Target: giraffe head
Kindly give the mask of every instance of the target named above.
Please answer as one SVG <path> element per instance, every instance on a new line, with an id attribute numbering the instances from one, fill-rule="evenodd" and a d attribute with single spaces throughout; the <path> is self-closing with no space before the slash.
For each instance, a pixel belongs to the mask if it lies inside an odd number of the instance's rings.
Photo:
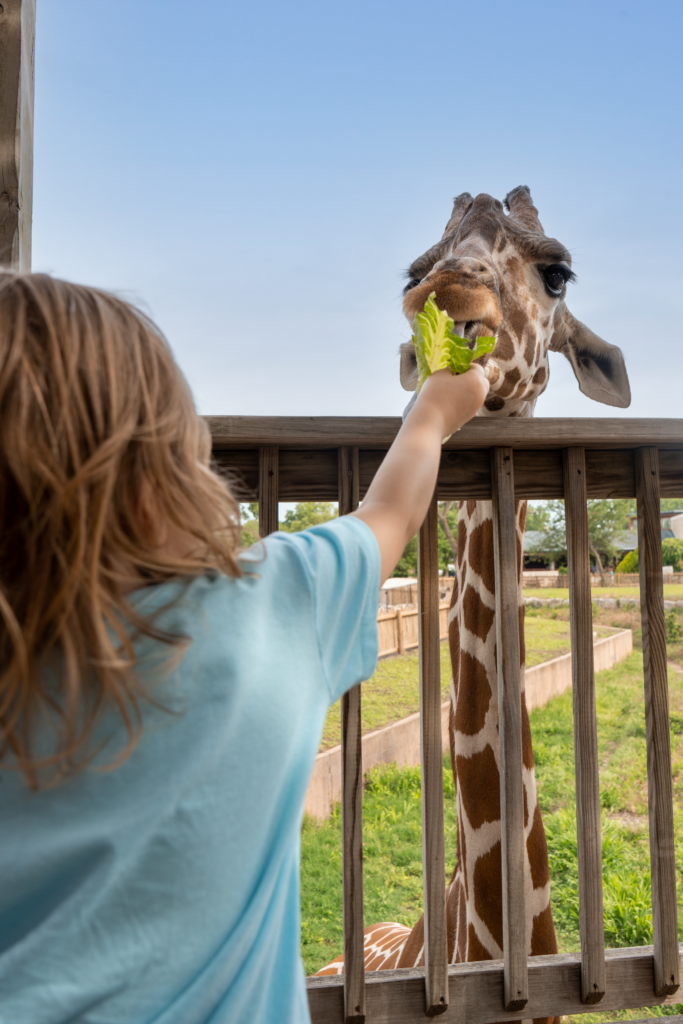
<path id="1" fill-rule="evenodd" d="M 561 351 L 570 362 L 581 391 L 592 399 L 611 406 L 628 407 L 632 398 L 621 349 L 602 340 L 572 315 L 565 304 L 566 285 L 574 278 L 569 251 L 559 242 L 545 235 L 527 187 L 521 185 L 508 194 L 503 203 L 483 193 L 474 198 L 467 192 L 457 197 L 442 239 L 410 265 L 403 309 L 410 323 L 434 290 L 437 305 L 453 318 L 457 334 L 473 339 L 483 334 L 496 334 L 496 348 L 480 360 L 487 368 L 491 391 L 479 415 L 530 416 L 538 396 L 546 389 L 549 374 L 548 351 Z M 417 385 L 417 365 L 412 342 L 401 345 L 401 386 L 413 392 Z"/>

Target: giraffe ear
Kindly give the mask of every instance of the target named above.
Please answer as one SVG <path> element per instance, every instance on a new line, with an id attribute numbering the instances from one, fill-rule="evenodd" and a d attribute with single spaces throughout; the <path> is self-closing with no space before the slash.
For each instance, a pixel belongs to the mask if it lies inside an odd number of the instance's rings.
<path id="1" fill-rule="evenodd" d="M 418 380 L 418 369 L 414 346 L 412 342 L 404 342 L 400 347 L 400 382 L 403 388 L 408 391 L 416 391 Z"/>
<path id="2" fill-rule="evenodd" d="M 582 393 L 600 403 L 625 409 L 631 404 L 631 392 L 623 354 L 619 348 L 604 341 L 571 314 L 563 302 L 557 306 L 554 321 L 554 332 L 550 342 L 550 350 L 560 352 L 569 360 Z"/>

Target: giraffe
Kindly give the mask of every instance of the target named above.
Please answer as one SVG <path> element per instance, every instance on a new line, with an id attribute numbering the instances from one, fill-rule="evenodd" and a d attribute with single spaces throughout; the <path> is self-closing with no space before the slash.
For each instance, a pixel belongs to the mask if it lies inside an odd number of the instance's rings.
<path id="1" fill-rule="evenodd" d="M 480 416 L 529 417 L 549 380 L 549 351 L 563 352 L 571 365 L 582 393 L 601 403 L 624 408 L 630 404 L 630 388 L 621 350 L 598 337 L 570 313 L 565 303 L 567 284 L 575 278 L 568 249 L 544 233 L 528 188 L 520 185 L 507 195 L 504 204 L 488 195 L 459 194 L 441 240 L 410 266 L 402 306 L 410 323 L 431 292 L 436 292 L 436 304 L 454 319 L 456 333 L 472 339 L 484 334 L 496 334 L 494 352 L 481 358 L 491 387 Z M 492 505 L 486 500 L 459 503 L 457 565 L 449 615 L 449 644 L 453 671 L 449 731 L 452 770 L 456 784 L 457 834 L 456 864 L 446 893 L 449 963 L 503 958 L 500 796 Z M 551 910 L 547 845 L 537 795 L 530 727 L 523 691 L 522 696 L 526 925 L 528 955 L 558 952 Z M 365 968 L 369 970 L 424 966 L 423 918 L 412 928 L 388 921 L 365 928 Z M 516 503 L 518 581 L 522 687 L 524 683 L 524 606 L 522 592 L 523 542 L 527 503 Z M 416 391 L 417 367 L 412 342 L 400 346 L 400 380 L 405 390 Z M 318 974 L 343 973 L 343 954 Z"/>

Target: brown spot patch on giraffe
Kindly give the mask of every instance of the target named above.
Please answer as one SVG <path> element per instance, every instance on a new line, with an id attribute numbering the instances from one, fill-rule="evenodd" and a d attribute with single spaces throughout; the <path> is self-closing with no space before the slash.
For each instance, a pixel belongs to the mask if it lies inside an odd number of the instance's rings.
<path id="1" fill-rule="evenodd" d="M 543 826 L 540 808 L 537 803 L 534 813 L 532 828 L 527 839 L 527 853 L 529 862 L 532 885 L 534 889 L 547 885 L 549 881 L 549 874 L 547 844 Z"/>
<path id="2" fill-rule="evenodd" d="M 520 380 L 521 376 L 519 369 L 515 366 L 514 366 L 504 374 L 503 382 L 498 389 L 497 394 L 501 398 L 505 398 L 509 397 Z"/>
<path id="3" fill-rule="evenodd" d="M 545 382 L 547 376 L 547 372 L 545 366 L 539 366 L 534 375 L 531 382 L 539 386 Z"/>
<path id="4" fill-rule="evenodd" d="M 458 663 L 460 650 L 460 628 L 457 613 L 451 621 L 449 629 L 449 640 L 452 665 L 455 672 L 455 667 Z"/>
<path id="5" fill-rule="evenodd" d="M 473 924 L 471 922 L 468 927 L 467 962 L 474 962 L 493 959 L 491 955 L 484 945 L 480 941 L 475 931 Z"/>
<path id="6" fill-rule="evenodd" d="M 458 856 L 459 862 L 462 867 L 463 886 L 466 900 L 468 896 L 468 889 L 466 868 L 467 860 L 467 845 L 464 831 L 463 831 L 458 824 L 458 830 L 457 834 L 458 840 Z"/>
<path id="7" fill-rule="evenodd" d="M 462 604 L 464 625 L 466 629 L 485 642 L 494 620 L 494 611 L 486 606 L 477 592 L 472 585 L 468 584 L 464 594 Z"/>
<path id="8" fill-rule="evenodd" d="M 487 927 L 498 944 L 502 949 L 503 943 L 502 910 L 502 897 L 501 844 L 499 840 L 489 851 L 478 858 L 473 872 L 474 900 L 475 910 Z"/>
<path id="9" fill-rule="evenodd" d="M 493 522 L 490 517 L 483 521 L 472 531 L 469 552 L 469 563 L 471 567 L 481 578 L 484 585 L 491 594 L 495 594 L 495 575 L 493 557 Z"/>
<path id="10" fill-rule="evenodd" d="M 537 337 L 535 328 L 532 323 L 527 325 L 525 332 L 525 347 L 524 356 L 528 366 L 532 366 L 535 357 L 537 344 Z"/>
<path id="11" fill-rule="evenodd" d="M 407 941 L 397 965 L 398 968 L 411 968 L 416 966 L 416 962 L 420 956 L 422 948 L 424 944 L 424 916 L 422 916 L 416 924 L 411 933 Z"/>
<path id="12" fill-rule="evenodd" d="M 517 306 L 513 306 L 507 313 L 507 321 L 516 336 L 521 343 L 525 328 L 528 322 L 526 315 L 521 308 Z"/>
<path id="13" fill-rule="evenodd" d="M 484 403 L 486 409 L 490 411 L 497 411 L 501 410 L 504 406 L 504 401 L 500 398 L 495 395 L 486 399 Z"/>
<path id="14" fill-rule="evenodd" d="M 493 354 L 496 359 L 503 361 L 508 361 L 514 358 L 515 352 L 514 346 L 508 332 L 503 326 L 498 333 Z"/>
<path id="15" fill-rule="evenodd" d="M 451 769 L 454 780 L 456 779 L 456 770 L 455 739 L 454 712 L 452 699 L 449 711 L 449 745 L 451 765 Z"/>
<path id="16" fill-rule="evenodd" d="M 459 695 L 454 723 L 456 730 L 464 735 L 471 736 L 477 735 L 483 727 L 492 696 L 485 666 L 476 658 L 463 650 L 461 657 L 460 671 L 468 682 L 467 691 Z"/>
<path id="17" fill-rule="evenodd" d="M 484 823 L 497 822 L 500 818 L 500 781 L 498 769 L 492 748 L 489 743 L 483 750 L 468 757 L 460 755 L 456 758 L 457 776 L 462 805 L 472 828 L 477 829 Z"/>
<path id="18" fill-rule="evenodd" d="M 551 908 L 549 904 L 542 912 L 533 918 L 531 940 L 531 956 L 548 955 L 557 953 L 557 944 L 552 916 Z"/>
<path id="19" fill-rule="evenodd" d="M 467 515 L 470 519 L 473 516 L 476 510 L 477 502 L 474 500 L 468 500 L 466 503 L 466 509 Z M 460 523 L 458 523 L 458 536 L 460 533 Z"/>
<path id="20" fill-rule="evenodd" d="M 525 830 L 528 823 L 528 803 L 526 786 L 524 784 L 523 789 L 523 826 Z"/>

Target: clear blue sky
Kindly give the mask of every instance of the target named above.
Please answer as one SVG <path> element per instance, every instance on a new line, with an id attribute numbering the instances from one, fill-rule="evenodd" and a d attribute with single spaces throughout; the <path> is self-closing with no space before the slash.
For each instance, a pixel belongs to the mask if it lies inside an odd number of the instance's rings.
<path id="1" fill-rule="evenodd" d="M 93 0 L 37 0 L 34 268 L 122 292 L 144 305 L 166 332 L 204 413 L 388 415 L 400 413 L 407 397 L 398 383 L 398 344 L 411 333 L 399 310 L 403 269 L 441 236 L 454 195 L 466 190 L 502 197 L 515 185 L 529 184 L 546 230 L 571 248 L 578 276 L 567 301 L 575 315 L 626 353 L 634 400 L 626 415 L 683 416 L 681 299 L 681 38 L 683 3 L 658 0 L 595 0 L 561 4 L 524 0 L 299 2 L 136 0 L 132 6 Z M 537 415 L 616 415 L 581 396 L 563 356 L 552 356 L 550 386 L 537 407 Z"/>

